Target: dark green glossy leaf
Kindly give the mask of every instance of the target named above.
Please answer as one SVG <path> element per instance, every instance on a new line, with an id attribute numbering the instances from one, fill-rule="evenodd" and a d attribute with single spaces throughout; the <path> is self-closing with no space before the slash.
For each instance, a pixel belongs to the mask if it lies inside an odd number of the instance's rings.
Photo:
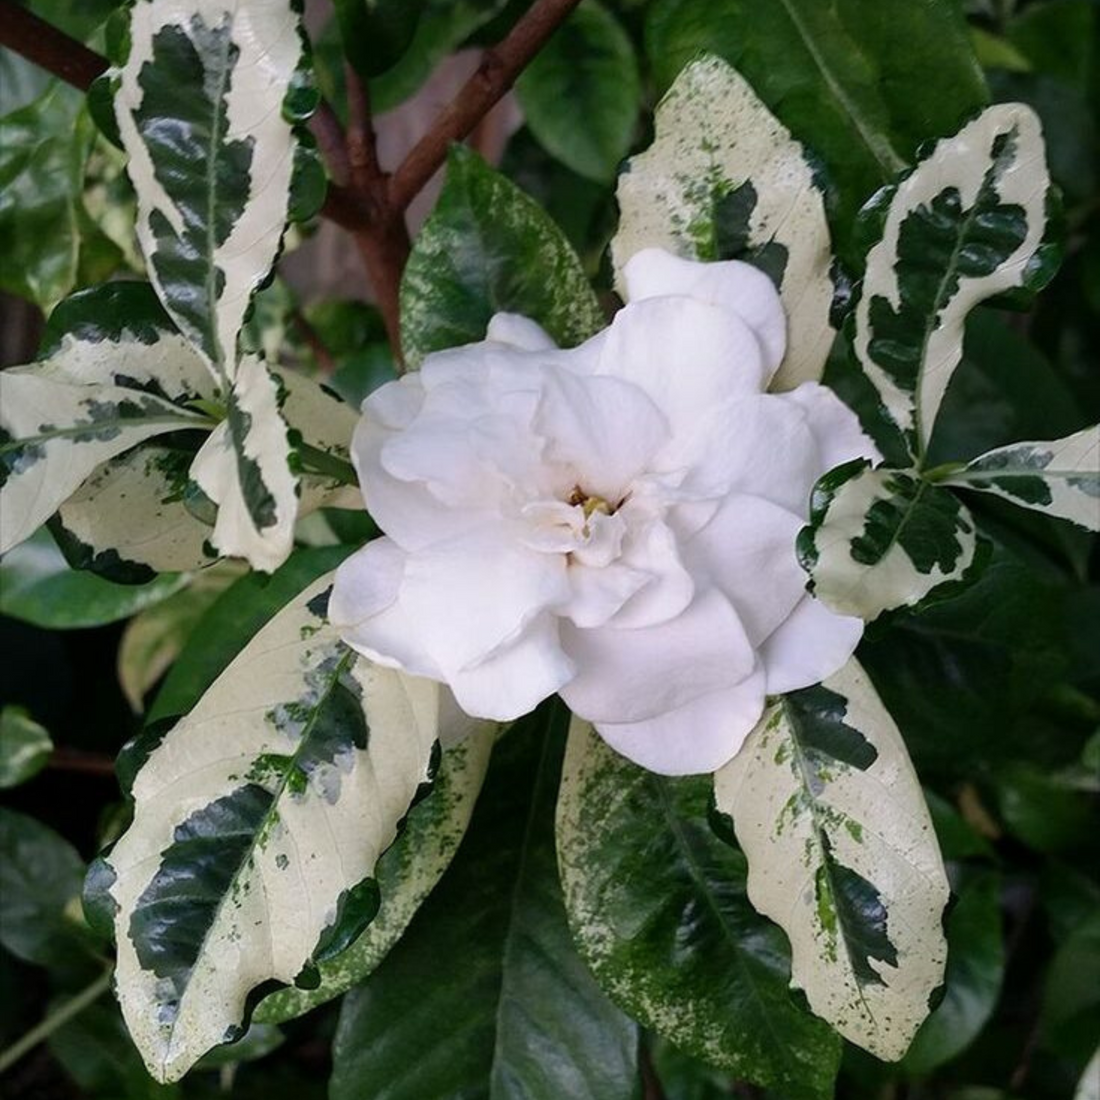
<path id="1" fill-rule="evenodd" d="M 908 1074 L 923 1075 L 960 1054 L 978 1035 L 994 1011 L 1000 992 L 1005 963 L 1000 909 L 1001 875 L 993 870 L 965 874 L 955 888 L 957 901 L 947 918 L 948 960 L 943 999 L 922 1026 L 900 1065 Z"/>
<path id="2" fill-rule="evenodd" d="M 1092 827 L 1095 821 L 1096 796 L 1100 791 L 1100 776 L 1095 769 L 1081 765 L 1057 770 L 1021 761 L 1001 769 L 997 777 L 997 799 L 1001 818 L 1009 832 L 1035 850 L 1048 853 L 1070 851 L 1084 847 L 1100 853 Z"/>
<path id="3" fill-rule="evenodd" d="M 221 595 L 199 621 L 148 713 L 147 722 L 152 723 L 167 717 L 187 713 L 248 641 L 290 600 L 321 575 L 335 568 L 351 550 L 350 546 L 298 550 L 272 575 L 252 573 L 244 576 Z"/>
<path id="4" fill-rule="evenodd" d="M 97 626 L 127 618 L 177 592 L 187 584 L 188 578 L 182 575 L 166 575 L 144 584 L 115 584 L 96 575 L 71 569 L 47 531 L 43 529 L 29 540 L 6 554 L 0 563 L 0 613 L 49 629 L 70 629 Z"/>
<path id="5" fill-rule="evenodd" d="M 632 43 L 614 16 L 596 0 L 586 0 L 552 36 L 517 82 L 517 93 L 528 127 L 543 146 L 560 161 L 584 177 L 606 183 L 614 179 L 619 163 L 629 150 L 640 110 L 642 89 Z"/>
<path id="6" fill-rule="evenodd" d="M 1094 913 L 1080 925 L 1059 948 L 1047 973 L 1043 999 L 1041 1022 L 1044 1041 L 1060 1055 L 1085 1063 L 1100 1040 L 1100 913 Z"/>
<path id="7" fill-rule="evenodd" d="M 987 569 L 970 588 L 951 600 L 921 611 L 897 616 L 888 632 L 865 638 L 858 654 L 906 739 L 924 781 L 941 774 L 972 780 L 975 768 L 987 768 L 990 762 L 1050 751 L 1050 745 L 1037 742 L 1026 710 L 1054 685 L 1069 665 L 1062 630 L 1060 591 L 1035 570 L 1005 550 L 997 548 Z"/>
<path id="8" fill-rule="evenodd" d="M 22 296 L 49 310 L 75 286 L 80 248 L 79 206 L 83 187 L 85 163 L 95 134 L 77 91 L 55 83 L 39 99 L 0 120 L 0 254 L 5 258 L 0 267 L 0 288 Z"/>
<path id="9" fill-rule="evenodd" d="M 498 311 L 519 313 L 535 319 L 561 346 L 574 346 L 593 334 L 605 321 L 577 257 L 564 236 L 537 204 L 468 149 L 454 147 L 449 156 L 445 186 L 435 210 L 419 235 L 401 286 L 402 341 L 407 362 L 415 366 L 430 352 L 483 339 L 489 320 Z"/>
<path id="10" fill-rule="evenodd" d="M 63 976 L 86 974 L 97 945 L 95 939 L 81 921 L 78 904 L 85 866 L 73 847 L 51 829 L 34 819 L 0 807 L 0 943 L 19 958 L 48 968 Z"/>
<path id="11" fill-rule="evenodd" d="M 345 53 L 361 77 L 365 79 L 378 75 L 390 68 L 405 53 L 413 39 L 426 0 L 335 0 L 336 18 L 339 24 Z"/>
<path id="12" fill-rule="evenodd" d="M 4 706 L 0 713 L 0 789 L 10 788 L 25 782 L 39 772 L 46 764 L 53 749 L 53 744 L 47 730 L 34 720 L 24 708 L 15 706 Z"/>
<path id="13" fill-rule="evenodd" d="M 754 911 L 746 893 L 746 857 L 714 834 L 708 819 L 711 777 L 672 780 L 649 773 L 616 755 L 589 728 L 575 724 L 570 736 L 558 812 L 558 849 L 570 923 L 580 951 L 601 984 L 628 1013 L 687 1051 L 733 1076 L 773 1087 L 790 1099 L 831 1096 L 841 1048 L 830 1028 L 796 1003 L 790 991 L 790 953 L 784 933 Z"/>
<path id="14" fill-rule="evenodd" d="M 688 60 L 701 49 L 716 53 L 736 67 L 797 138 L 823 158 L 837 190 L 836 239 L 845 243 L 854 213 L 866 198 L 912 160 L 919 143 L 952 131 L 967 114 L 986 101 L 984 83 L 955 4 L 949 0 L 880 0 L 871 9 L 861 0 L 840 0 L 826 5 L 810 0 L 658 0 L 649 11 L 646 48 L 661 88 L 666 88 Z"/>
<path id="15" fill-rule="evenodd" d="M 637 1095 L 636 1027 L 608 1003 L 574 951 L 563 909 L 553 846 L 553 808 L 563 732 L 547 719 L 553 703 L 510 731 L 495 749 L 488 776 L 468 834 L 445 878 L 418 913 L 407 933 L 369 980 L 346 999 L 335 1044 L 331 1100 L 560 1100 L 565 1097 L 629 1100 Z"/>

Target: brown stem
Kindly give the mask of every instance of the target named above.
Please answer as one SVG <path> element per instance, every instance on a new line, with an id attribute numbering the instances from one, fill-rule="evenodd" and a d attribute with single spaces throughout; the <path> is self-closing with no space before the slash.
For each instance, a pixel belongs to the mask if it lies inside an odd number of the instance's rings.
<path id="1" fill-rule="evenodd" d="M 292 316 L 295 325 L 303 339 L 309 347 L 321 371 L 327 375 L 331 375 L 336 370 L 336 362 L 330 350 L 325 344 L 314 327 L 300 309 L 295 309 Z"/>
<path id="2" fill-rule="evenodd" d="M 388 193 L 388 178 L 379 166 L 368 88 L 349 64 L 346 68 L 348 108 L 347 150 L 352 190 L 366 214 L 365 222 L 354 230 L 356 243 L 371 279 L 390 343 L 399 367 L 401 363 L 399 288 L 410 246 L 402 208 L 391 202 Z"/>
<path id="3" fill-rule="evenodd" d="M 486 51 L 478 68 L 427 133 L 407 155 L 390 180 L 389 197 L 395 207 L 405 209 L 444 162 L 449 145 L 466 137 L 511 87 L 518 76 L 557 28 L 579 4 L 580 0 L 537 0 L 500 44 Z"/>
<path id="4" fill-rule="evenodd" d="M 47 765 L 50 769 L 102 776 L 114 776 L 115 762 L 108 756 L 75 749 L 57 748 L 52 752 Z"/>
<path id="5" fill-rule="evenodd" d="M 0 44 L 85 92 L 91 84 L 108 66 L 108 60 L 10 0 L 3 0 L 3 14 L 0 18 Z"/>
<path id="6" fill-rule="evenodd" d="M 316 139 L 331 173 L 339 184 L 346 184 L 350 176 L 350 167 L 346 139 L 343 128 L 332 106 L 326 101 L 322 101 L 310 121 L 310 128 Z"/>

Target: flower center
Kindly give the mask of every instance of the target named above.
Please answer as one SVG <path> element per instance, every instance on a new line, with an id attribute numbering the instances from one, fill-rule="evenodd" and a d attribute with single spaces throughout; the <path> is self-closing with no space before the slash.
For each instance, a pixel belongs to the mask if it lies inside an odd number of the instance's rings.
<path id="1" fill-rule="evenodd" d="M 568 499 L 569 506 L 581 506 L 586 521 L 597 513 L 610 516 L 615 512 L 622 501 L 614 505 L 601 496 L 588 494 L 576 485 Z"/>

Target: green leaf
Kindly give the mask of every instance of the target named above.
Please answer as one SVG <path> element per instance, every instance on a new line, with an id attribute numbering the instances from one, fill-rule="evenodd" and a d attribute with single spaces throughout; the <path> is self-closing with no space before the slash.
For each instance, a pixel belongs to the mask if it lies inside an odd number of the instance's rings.
<path id="1" fill-rule="evenodd" d="M 1094 913 L 1058 949 L 1047 971 L 1040 1020 L 1040 1024 L 1046 1045 L 1063 1057 L 1085 1062 L 1100 1040 L 1100 914 Z"/>
<path id="2" fill-rule="evenodd" d="M 217 598 L 239 575 L 239 570 L 228 564 L 207 571 L 196 577 L 188 587 L 134 617 L 127 625 L 119 644 L 117 660 L 119 679 L 123 692 L 135 713 L 143 713 L 145 696 L 162 677 L 178 656 L 204 614 Z"/>
<path id="3" fill-rule="evenodd" d="M 320 576 L 335 569 L 353 548 L 341 546 L 298 550 L 272 575 L 251 573 L 239 579 L 218 597 L 193 630 L 179 658 L 173 666 L 147 715 L 147 722 L 151 724 L 166 718 L 186 714 L 247 644 L 283 607 Z"/>
<path id="4" fill-rule="evenodd" d="M 987 100 L 984 82 L 967 37 L 965 25 L 953 0 L 878 0 L 871 11 L 863 0 L 835 0 L 827 5 L 814 0 L 658 0 L 649 10 L 645 43 L 660 86 L 666 88 L 681 69 L 701 49 L 715 53 L 737 68 L 794 135 L 823 158 L 835 186 L 837 239 L 845 242 L 855 213 L 866 197 L 904 167 L 922 142 L 953 131 L 964 117 Z"/>
<path id="5" fill-rule="evenodd" d="M 4 706 L 0 713 L 0 790 L 17 786 L 32 778 L 46 765 L 53 750 L 53 743 L 46 729 L 34 720 L 24 708 L 15 706 Z"/>
<path id="6" fill-rule="evenodd" d="M 1100 791 L 1100 774 L 1096 769 L 1081 765 L 1056 769 L 1025 761 L 1018 761 L 1001 766 L 996 777 L 996 795 L 1001 818 L 1008 832 L 1035 850 L 1046 853 L 1097 848 L 1092 828 L 1096 807 L 1096 796 Z"/>
<path id="7" fill-rule="evenodd" d="M 559 861 L 570 924 L 580 952 L 602 986 L 635 1019 L 688 1052 L 732 1076 L 762 1084 L 793 1100 L 831 1096 L 841 1045 L 828 1027 L 800 1008 L 789 992 L 791 958 L 783 934 L 753 910 L 746 894 L 746 861 L 742 853 L 716 836 L 707 821 L 711 784 L 705 776 L 674 781 L 646 771 L 617 756 L 586 723 L 574 720 L 566 753 L 557 820 Z"/>
<path id="8" fill-rule="evenodd" d="M 413 40 L 426 0 L 335 0 L 334 6 L 346 55 L 362 78 L 367 79 L 383 73 L 402 57 Z"/>
<path id="9" fill-rule="evenodd" d="M 82 106 L 82 99 L 73 89 L 54 83 L 34 102 L 0 119 L 0 253 L 5 257 L 0 269 L 0 287 L 49 309 L 74 288 L 76 281 L 81 239 L 78 217 L 86 161 L 94 138 L 94 128 Z"/>
<path id="10" fill-rule="evenodd" d="M 1045 239 L 1049 182 L 1039 119 L 1022 103 L 991 106 L 956 134 L 937 143 L 894 190 L 877 196 L 862 215 L 876 241 L 868 251 L 861 295 L 854 317 L 853 351 L 879 392 L 884 407 L 905 434 L 912 453 L 920 460 L 925 453 L 945 391 L 960 361 L 966 315 L 978 302 L 1016 287 L 1039 288 L 1052 274 Z"/>
<path id="11" fill-rule="evenodd" d="M 748 896 L 756 909 L 777 922 L 791 940 L 792 985 L 805 991 L 811 1008 L 848 1040 L 887 1062 L 901 1058 L 929 1010 L 929 997 L 942 981 L 947 950 L 941 922 L 950 891 L 932 824 L 902 738 L 862 669 L 853 660 L 818 686 L 792 692 L 768 708 L 739 754 L 714 776 L 717 812 L 730 816 L 748 862 Z"/>
<path id="12" fill-rule="evenodd" d="M 526 123 L 536 138 L 551 154 L 580 175 L 598 182 L 612 182 L 619 164 L 628 151 L 634 135 L 641 103 L 642 87 L 632 43 L 613 14 L 594 0 L 586 0 L 558 29 L 519 78 L 515 88 Z"/>
<path id="13" fill-rule="evenodd" d="M 446 179 L 438 204 L 416 240 L 401 286 L 401 338 L 407 363 L 416 367 L 428 353 L 483 339 L 490 318 L 501 310 L 533 317 L 560 346 L 577 345 L 604 325 L 604 319 L 578 258 L 562 234 L 536 203 L 466 148 L 453 147 L 449 155 Z"/>
<path id="14" fill-rule="evenodd" d="M 559 704 L 548 704 L 514 728 L 498 744 L 468 833 L 451 868 L 378 971 L 346 998 L 335 1042 L 330 1100 L 443 1100 L 458 1096 L 494 1100 L 559 1100 L 563 1097 L 598 1097 L 602 1100 L 630 1100 L 636 1095 L 638 1029 L 607 1001 L 574 951 L 564 913 L 553 847 L 553 808 L 563 732 L 549 716 Z"/>
<path id="15" fill-rule="evenodd" d="M 264 627 L 182 721 L 149 729 L 123 751 L 119 773 L 133 781 L 134 823 L 93 870 L 86 902 L 98 921 L 110 914 L 118 947 L 116 982 L 124 1017 L 151 1074 L 160 1081 L 178 1080 L 209 1048 L 237 1036 L 246 1028 L 251 999 L 270 982 L 314 984 L 317 963 L 347 946 L 374 917 L 379 899 L 373 871 L 422 785 L 431 780 L 433 748 L 439 733 L 439 686 L 371 665 L 344 645 L 324 617 L 332 574 L 313 583 Z"/>
<path id="16" fill-rule="evenodd" d="M 1073 86 L 1087 90 L 1094 61 L 1097 18 L 1096 7 L 1087 0 L 1055 0 L 1044 4 L 1025 8 L 1009 24 L 1007 36 L 1009 41 L 1040 71 Z"/>
<path id="17" fill-rule="evenodd" d="M 955 889 L 957 900 L 946 921 L 948 951 L 944 998 L 922 1025 L 900 1065 L 909 1074 L 923 1075 L 956 1057 L 974 1041 L 994 1012 L 1001 989 L 1005 964 L 1005 956 L 1000 909 L 1001 875 L 993 870 L 965 875 Z"/>
<path id="18" fill-rule="evenodd" d="M 116 584 L 93 574 L 72 570 L 47 531 L 43 530 L 6 555 L 0 563 L 0 613 L 45 628 L 59 630 L 99 626 L 127 618 L 165 599 L 186 586 L 189 579 L 186 575 L 166 575 L 144 584 Z"/>
<path id="19" fill-rule="evenodd" d="M 237 338 L 253 293 L 266 278 L 279 252 L 290 201 L 296 142 L 293 112 L 282 107 L 297 91 L 303 47 L 295 6 L 290 0 L 260 5 L 222 3 L 195 5 L 152 0 L 131 8 L 127 60 L 115 73 L 115 112 L 138 202 L 138 234 L 157 293 L 182 331 L 200 352 L 225 389 L 237 371 Z"/>
<path id="20" fill-rule="evenodd" d="M 972 460 L 964 469 L 952 474 L 944 480 L 945 484 L 992 493 L 1022 507 L 1066 519 L 1092 530 L 1100 530 L 1100 426 L 1093 426 L 1060 440 L 1017 443 L 994 449 Z"/>
<path id="21" fill-rule="evenodd" d="M 397 840 L 379 861 L 375 875 L 381 896 L 378 914 L 360 937 L 344 952 L 319 966 L 321 984 L 314 990 L 288 989 L 272 994 L 257 1007 L 256 1020 L 281 1022 L 300 1015 L 348 991 L 372 973 L 403 934 L 419 908 L 448 867 L 467 829 L 487 768 L 496 730 L 482 723 L 455 744 L 445 745 L 431 795 L 413 807 Z"/>
<path id="22" fill-rule="evenodd" d="M 110 284 L 76 296 L 57 308 L 46 333 L 42 362 L 0 372 L 0 553 L 26 539 L 65 502 L 97 467 L 149 438 L 174 432 L 209 428 L 212 422 L 187 404 L 213 394 L 209 378 L 188 342 L 170 330 L 148 287 L 143 284 Z"/>
<path id="23" fill-rule="evenodd" d="M 893 618 L 889 632 L 865 638 L 859 653 L 888 709 L 901 728 L 923 778 L 929 783 L 937 776 L 969 782 L 998 762 L 1023 757 L 1045 762 L 1043 754 L 1056 746 L 1036 737 L 1032 708 L 1069 670 L 1060 605 L 1066 594 L 1026 563 L 999 547 L 978 579 L 954 598 Z"/>
<path id="24" fill-rule="evenodd" d="M 974 565 L 978 542 L 976 528 L 968 512 L 951 492 L 923 480 L 916 472 L 872 467 L 863 459 L 839 466 L 818 481 L 811 498 L 811 524 L 800 532 L 797 548 L 802 565 L 811 575 L 814 594 L 835 612 L 874 620 L 884 611 L 921 602 L 945 585 L 963 580 Z"/>
<path id="25" fill-rule="evenodd" d="M 80 972 L 91 958 L 95 940 L 73 914 L 72 904 L 79 900 L 85 865 L 73 847 L 49 828 L 31 817 L 0 807 L 0 944 L 19 958 L 63 974 Z"/>
<path id="26" fill-rule="evenodd" d="M 631 159 L 619 182 L 620 225 L 611 247 L 621 291 L 625 291 L 621 271 L 630 258 L 644 248 L 655 247 L 703 261 L 741 259 L 762 268 L 775 282 L 787 313 L 787 352 L 771 388 L 786 389 L 821 376 L 835 334 L 829 319 L 834 290 L 830 272 L 832 253 L 822 190 L 807 155 L 739 74 L 717 57 L 703 57 L 686 66 L 656 110 L 654 143 L 648 151 Z"/>

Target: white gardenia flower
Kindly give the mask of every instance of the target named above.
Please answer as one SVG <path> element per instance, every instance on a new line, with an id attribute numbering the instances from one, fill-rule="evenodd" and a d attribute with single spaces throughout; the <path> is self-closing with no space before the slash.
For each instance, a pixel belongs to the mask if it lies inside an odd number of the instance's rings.
<path id="1" fill-rule="evenodd" d="M 445 682 L 468 715 L 513 720 L 556 691 L 622 755 L 666 775 L 711 772 L 731 759 L 762 714 L 765 696 L 808 686 L 834 672 L 850 657 L 862 633 L 862 620 L 834 614 L 810 596 L 794 550 L 815 479 L 844 460 L 878 455 L 850 410 L 830 390 L 811 382 L 783 395 L 764 392 L 785 351 L 785 316 L 769 278 L 742 262 L 696 264 L 652 248 L 636 255 L 624 269 L 629 301 L 608 328 L 574 350 L 559 350 L 535 322 L 513 315 L 496 315 L 484 342 L 430 355 L 420 370 L 379 388 L 364 404 L 352 451 L 368 509 L 386 536 L 370 543 L 340 566 L 328 612 L 349 645 L 379 663 Z"/>

